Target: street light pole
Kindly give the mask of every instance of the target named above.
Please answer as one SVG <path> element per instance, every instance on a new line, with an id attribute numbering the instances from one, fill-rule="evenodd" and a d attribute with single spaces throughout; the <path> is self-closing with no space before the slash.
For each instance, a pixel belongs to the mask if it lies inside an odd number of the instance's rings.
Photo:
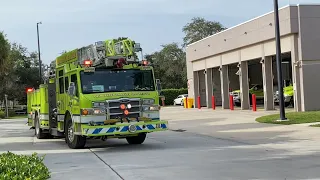
<path id="1" fill-rule="evenodd" d="M 41 78 L 42 75 L 42 71 L 41 73 L 42 66 L 40 52 L 40 47 L 39 32 L 39 26 L 38 28 L 39 24 L 42 24 L 42 22 L 38 22 L 37 25 L 37 32 L 38 46 L 38 51 L 39 65 L 39 79 L 40 77 L 39 82 L 41 85 L 42 81 L 42 76 Z"/>
<path id="2" fill-rule="evenodd" d="M 280 116 L 280 120 L 286 120 L 285 114 L 284 103 L 283 87 L 282 68 L 281 50 L 280 37 L 279 19 L 278 6 L 278 0 L 274 0 L 274 13 L 275 29 L 276 47 L 276 54 L 277 72 L 278 86 L 279 96 L 279 100 Z"/>

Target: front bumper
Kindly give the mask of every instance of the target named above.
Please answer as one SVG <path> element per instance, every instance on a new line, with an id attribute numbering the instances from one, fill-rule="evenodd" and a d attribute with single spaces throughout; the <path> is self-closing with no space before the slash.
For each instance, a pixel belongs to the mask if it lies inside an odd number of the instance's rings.
<path id="1" fill-rule="evenodd" d="M 290 102 L 290 101 L 292 97 L 293 96 L 285 96 L 284 98 L 284 102 Z M 275 103 L 279 103 L 279 98 L 280 97 L 276 96 L 275 95 L 274 100 Z"/>
<path id="2" fill-rule="evenodd" d="M 94 126 L 86 125 L 82 124 L 81 127 L 82 135 L 87 136 L 104 136 L 125 135 L 132 135 L 140 133 L 146 133 L 169 130 L 168 129 L 168 122 L 166 121 L 152 121 L 148 122 L 142 122 L 122 123 L 118 123 L 114 125 L 106 125 Z M 129 131 L 129 127 L 132 130 L 134 131 Z"/>

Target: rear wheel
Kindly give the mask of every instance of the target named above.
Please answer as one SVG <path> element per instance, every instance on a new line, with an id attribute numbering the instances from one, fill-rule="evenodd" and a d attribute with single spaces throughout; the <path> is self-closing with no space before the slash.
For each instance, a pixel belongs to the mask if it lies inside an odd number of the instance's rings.
<path id="1" fill-rule="evenodd" d="M 137 136 L 131 137 L 127 137 L 126 139 L 129 144 L 141 144 L 145 141 L 146 137 L 146 133 L 142 133 Z"/>
<path id="2" fill-rule="evenodd" d="M 74 130 L 70 116 L 69 117 L 66 121 L 66 125 L 65 132 L 66 143 L 68 144 L 69 148 L 73 149 L 77 149 L 84 148 L 84 147 L 86 143 L 86 137 L 80 136 L 81 135 L 76 135 L 74 134 Z"/>
<path id="3" fill-rule="evenodd" d="M 38 116 L 35 117 L 35 123 L 34 121 L 35 125 L 35 134 L 37 138 L 38 139 L 42 139 L 46 138 L 47 134 L 45 133 L 43 133 L 42 129 L 40 127 L 40 121 Z"/>

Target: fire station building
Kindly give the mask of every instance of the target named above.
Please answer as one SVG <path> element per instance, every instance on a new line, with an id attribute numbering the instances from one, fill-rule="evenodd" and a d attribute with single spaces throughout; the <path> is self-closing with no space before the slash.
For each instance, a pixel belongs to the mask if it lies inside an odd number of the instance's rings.
<path id="1" fill-rule="evenodd" d="M 197 96 L 200 96 L 200 106 L 211 108 L 211 97 L 214 96 L 216 104 L 224 109 L 229 109 L 230 91 L 240 90 L 241 104 L 241 109 L 250 109 L 250 91 L 251 87 L 261 87 L 262 97 L 262 101 L 265 110 L 272 110 L 276 107 L 274 97 L 277 90 L 277 78 L 275 32 L 274 17 L 274 13 L 271 12 L 208 37 L 189 45 L 186 50 L 187 56 L 186 61 L 187 61 L 188 93 L 189 97 L 194 98 L 194 107 L 198 106 Z M 293 85 L 292 104 L 296 111 L 301 111 L 320 110 L 320 5 L 313 5 L 290 5 L 280 9 L 279 10 L 282 62 L 284 86 Z"/>

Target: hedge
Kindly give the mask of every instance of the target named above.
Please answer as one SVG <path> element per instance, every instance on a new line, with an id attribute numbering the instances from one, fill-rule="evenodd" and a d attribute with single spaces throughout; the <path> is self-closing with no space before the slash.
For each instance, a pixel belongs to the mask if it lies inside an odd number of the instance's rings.
<path id="1" fill-rule="evenodd" d="M 15 110 L 11 109 L 9 109 L 8 112 L 9 117 L 13 117 L 17 115 L 15 112 Z M 0 119 L 4 119 L 6 116 L 6 114 L 4 110 L 0 110 Z"/>
<path id="2" fill-rule="evenodd" d="M 0 111 L 0 119 L 4 119 L 5 117 L 5 112 L 1 110 Z"/>
<path id="3" fill-rule="evenodd" d="M 164 97 L 165 95 L 165 105 L 173 105 L 174 98 L 175 100 L 179 95 L 184 94 L 188 94 L 188 89 L 186 88 L 182 88 L 180 89 L 162 89 L 162 93 Z M 160 101 L 160 105 L 162 103 L 161 99 Z"/>
<path id="4" fill-rule="evenodd" d="M 51 177 L 48 169 L 43 163 L 43 161 L 44 157 L 38 157 L 36 153 L 32 154 L 31 156 L 23 155 L 17 155 L 13 153 L 9 152 L 0 155 L 0 179 L 3 180 L 43 180 L 48 179 Z"/>

